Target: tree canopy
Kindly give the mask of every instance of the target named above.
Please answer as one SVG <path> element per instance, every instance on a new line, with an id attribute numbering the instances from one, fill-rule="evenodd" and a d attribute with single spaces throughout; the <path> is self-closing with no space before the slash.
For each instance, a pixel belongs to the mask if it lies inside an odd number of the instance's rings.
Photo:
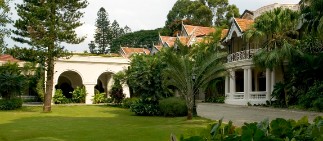
<path id="1" fill-rule="evenodd" d="M 201 26 L 228 26 L 229 22 L 229 20 L 233 17 L 240 17 L 239 10 L 235 5 L 229 5 L 228 0 L 200 0 L 196 1 L 184 0 L 178 0 L 174 5 L 172 9 L 169 11 L 163 32 L 166 34 L 171 35 L 176 34 L 180 29 L 182 21 L 186 24 L 196 25 Z"/>
<path id="2" fill-rule="evenodd" d="M 159 29 L 154 29 L 156 30 L 142 30 L 131 33 L 126 34 L 120 37 L 113 40 L 111 47 L 111 52 L 116 53 L 119 51 L 121 46 L 126 47 L 138 47 L 149 48 L 153 47 L 153 44 L 157 42 L 159 40 L 159 36 L 158 33 Z"/>
<path id="3" fill-rule="evenodd" d="M 10 23 L 10 19 L 8 15 L 8 14 L 10 10 L 9 5 L 9 1 L 7 0 L 1 0 L 0 3 L 0 54 L 3 53 L 4 49 L 6 46 L 6 44 L 4 42 L 4 37 L 9 34 L 10 34 L 10 31 L 9 30 L 5 28 L 6 24 Z"/>

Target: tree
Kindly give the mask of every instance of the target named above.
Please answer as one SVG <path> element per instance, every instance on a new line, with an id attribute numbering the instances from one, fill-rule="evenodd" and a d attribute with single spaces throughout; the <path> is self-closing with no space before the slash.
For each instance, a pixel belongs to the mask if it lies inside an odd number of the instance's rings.
<path id="1" fill-rule="evenodd" d="M 120 27 L 119 23 L 115 20 L 114 20 L 111 26 L 112 38 L 112 39 L 116 39 L 120 37 L 125 34 L 124 29 Z"/>
<path id="2" fill-rule="evenodd" d="M 0 3 L 0 28 L 1 26 L 0 31 L 0 54 L 3 53 L 4 49 L 6 46 L 6 44 L 4 42 L 4 38 L 5 36 L 10 34 L 10 32 L 6 27 L 5 29 L 6 24 L 10 23 L 10 19 L 8 15 L 8 14 L 10 10 L 8 3 L 9 3 L 9 0 L 1 0 Z"/>
<path id="3" fill-rule="evenodd" d="M 104 8 L 102 6 L 97 13 L 98 18 L 96 20 L 96 29 L 94 37 L 95 38 L 95 42 L 97 45 L 97 49 L 98 47 L 97 53 L 102 54 L 104 54 L 110 52 L 110 48 L 109 47 L 111 43 L 112 39 L 112 33 L 110 29 L 110 22 L 108 18 L 108 14 Z M 90 51 L 94 49 L 90 49 L 96 46 L 93 46 L 92 41 L 90 45 L 89 43 L 90 52 L 93 53 Z"/>
<path id="4" fill-rule="evenodd" d="M 303 20 L 305 26 L 307 30 L 308 31 L 312 34 L 316 34 L 317 35 L 322 39 L 323 39 L 322 32 L 323 34 L 323 8 L 322 10 L 323 4 L 323 0 L 301 0 L 301 9 L 302 15 L 304 19 Z"/>
<path id="5" fill-rule="evenodd" d="M 55 59 L 61 57 L 65 56 L 64 52 L 64 47 L 60 43 L 64 42 L 68 43 L 77 44 L 83 41 L 85 37 L 78 38 L 75 32 L 76 28 L 82 25 L 79 20 L 83 15 L 83 12 L 79 11 L 84 8 L 89 4 L 86 0 L 71 0 L 67 1 L 47 0 L 36 1 L 34 0 L 24 0 L 22 4 L 17 4 L 17 11 L 20 18 L 16 21 L 14 25 L 17 29 L 13 31 L 18 37 L 12 38 L 15 40 L 23 43 L 27 43 L 35 47 L 38 51 L 43 51 L 46 58 L 46 72 L 47 76 L 46 81 L 46 91 L 43 110 L 45 112 L 51 112 L 51 105 L 53 86 L 54 64 Z"/>
<path id="6" fill-rule="evenodd" d="M 95 54 L 99 53 L 98 52 L 96 49 L 96 46 L 94 41 L 92 41 L 88 44 L 90 52 L 90 53 Z"/>
<path id="7" fill-rule="evenodd" d="M 221 52 L 217 52 L 214 49 L 219 47 L 217 43 L 216 46 L 206 45 L 197 45 L 190 49 L 189 47 L 179 44 L 178 49 L 168 48 L 164 51 L 163 51 L 167 65 L 163 72 L 164 79 L 167 86 L 171 86 L 175 87 L 179 92 L 181 96 L 185 98 L 186 104 L 188 111 L 187 119 L 192 119 L 193 109 L 194 96 L 200 91 L 204 91 L 207 87 L 211 81 L 223 77 L 227 75 L 226 69 L 223 63 L 224 58 L 226 57 L 226 53 Z M 213 43 L 218 42 L 219 44 L 220 34 L 216 34 L 219 36 L 214 39 Z"/>
<path id="8" fill-rule="evenodd" d="M 8 100 L 15 98 L 17 97 L 15 96 L 20 96 L 22 91 L 25 87 L 26 86 L 25 81 L 26 83 L 26 78 L 22 75 L 21 71 L 19 68 L 18 64 L 15 64 L 7 63 L 1 66 L 0 67 L 0 96 L 5 99 Z"/>
<path id="9" fill-rule="evenodd" d="M 136 47 L 149 48 L 153 47 L 153 44 L 159 41 L 159 37 L 158 33 L 159 29 L 154 29 L 156 30 L 142 30 L 134 32 L 128 33 L 120 37 L 113 40 L 111 46 L 111 52 L 115 53 L 119 52 L 121 46 L 132 47 Z"/>
<path id="10" fill-rule="evenodd" d="M 190 24 L 200 26 L 209 26 L 213 25 L 218 26 L 228 26 L 229 22 L 229 20 L 233 17 L 240 17 L 239 10 L 235 5 L 229 5 L 228 0 L 200 0 L 196 1 L 184 0 L 178 0 L 174 5 L 172 9 L 169 12 L 167 16 L 167 20 L 165 24 L 165 27 L 163 32 L 167 34 L 168 35 L 176 34 L 176 32 L 180 30 L 182 21 L 186 24 Z"/>
<path id="11" fill-rule="evenodd" d="M 277 8 L 272 11 L 267 12 L 257 18 L 253 27 L 255 27 L 245 33 L 245 37 L 248 39 L 252 38 L 257 41 L 261 43 L 261 45 L 262 49 L 254 55 L 253 60 L 256 66 L 263 69 L 266 68 L 272 69 L 276 68 L 280 68 L 282 72 L 283 76 L 283 81 L 284 83 L 287 79 L 286 71 L 284 61 L 291 61 L 292 57 L 297 53 L 296 47 L 299 42 L 297 38 L 298 36 L 298 32 L 296 29 L 298 24 L 299 18 L 299 13 L 288 9 Z M 288 105 L 287 91 L 285 88 L 284 93 L 285 104 Z M 265 42 L 260 42 L 264 40 L 265 38 Z"/>

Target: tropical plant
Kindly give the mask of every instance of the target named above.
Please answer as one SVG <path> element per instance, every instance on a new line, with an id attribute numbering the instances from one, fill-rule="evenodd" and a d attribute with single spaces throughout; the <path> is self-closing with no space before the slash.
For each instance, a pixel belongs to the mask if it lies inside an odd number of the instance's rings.
<path id="1" fill-rule="evenodd" d="M 227 75 L 226 69 L 223 64 L 223 60 L 226 56 L 226 53 L 216 52 L 215 48 L 220 46 L 211 47 L 206 45 L 204 46 L 195 45 L 192 50 L 187 46 L 182 45 L 178 42 L 178 47 L 173 49 L 167 49 L 163 52 L 165 61 L 167 63 L 167 67 L 163 70 L 164 81 L 167 86 L 172 86 L 176 88 L 179 92 L 181 96 L 185 99 L 188 111 L 187 115 L 187 119 L 192 119 L 193 109 L 193 97 L 200 91 L 205 91 L 210 82 L 216 79 L 223 77 Z M 214 39 L 214 42 L 219 41 L 219 40 Z M 197 49 L 201 51 L 195 51 Z M 212 51 L 209 53 L 207 52 Z M 193 51 L 195 52 L 189 52 Z"/>
<path id="2" fill-rule="evenodd" d="M 87 94 L 86 91 L 85 87 L 76 87 L 72 93 L 71 91 L 72 95 L 72 102 L 77 103 L 85 103 L 85 99 Z"/>
<path id="3" fill-rule="evenodd" d="M 65 104 L 70 102 L 63 94 L 62 90 L 61 89 L 57 89 L 55 92 L 55 94 L 53 98 L 53 102 L 56 104 Z"/>
<path id="4" fill-rule="evenodd" d="M 106 102 L 106 94 L 105 93 L 101 93 L 97 90 L 95 90 L 95 93 L 93 97 L 93 104 L 97 104 Z"/>
<path id="5" fill-rule="evenodd" d="M 227 125 L 222 125 L 222 119 L 217 123 L 208 127 L 202 135 L 198 136 L 194 136 L 186 138 L 182 137 L 180 141 L 200 141 L 198 140 L 205 141 L 248 141 L 253 140 L 251 141 L 273 140 L 277 141 L 284 140 L 288 141 L 299 140 L 308 140 L 319 141 L 323 139 L 323 122 L 322 117 L 318 117 L 313 121 L 313 125 L 309 123 L 307 117 L 303 117 L 303 118 L 297 121 L 293 120 L 288 120 L 280 118 L 274 119 L 270 123 L 268 119 L 258 123 L 257 122 L 251 123 L 246 123 L 240 128 L 233 126 L 231 121 Z"/>
<path id="6" fill-rule="evenodd" d="M 85 14 L 80 10 L 87 7 L 88 3 L 86 0 L 59 1 L 53 0 L 33 1 L 35 0 L 24 0 L 21 4 L 17 4 L 17 12 L 20 19 L 16 20 L 14 26 L 17 29 L 12 32 L 18 36 L 13 37 L 14 40 L 22 43 L 26 43 L 32 46 L 37 50 L 43 52 L 45 59 L 47 77 L 46 78 L 46 91 L 43 109 L 44 112 L 50 112 L 51 110 L 52 95 L 53 89 L 54 61 L 56 58 L 63 57 L 69 55 L 61 44 L 62 42 L 68 43 L 77 44 L 83 41 L 85 37 L 78 38 L 75 29 L 81 26 L 83 24 L 78 20 Z"/>

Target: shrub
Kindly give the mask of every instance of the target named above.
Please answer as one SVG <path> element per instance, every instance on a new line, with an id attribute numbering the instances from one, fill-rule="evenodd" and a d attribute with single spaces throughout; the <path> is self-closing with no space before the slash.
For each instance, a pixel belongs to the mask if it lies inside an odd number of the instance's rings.
<path id="1" fill-rule="evenodd" d="M 317 108 L 321 107 L 321 110 L 323 104 L 317 103 L 320 101 L 322 101 L 323 93 L 323 82 L 320 82 L 318 81 L 314 83 L 314 85 L 309 88 L 309 91 L 305 94 L 300 96 L 299 104 L 305 108 L 313 108 L 313 107 Z"/>
<path id="2" fill-rule="evenodd" d="M 12 99 L 0 99 L 0 110 L 14 110 L 22 107 L 23 102 L 21 98 L 14 98 Z"/>
<path id="3" fill-rule="evenodd" d="M 320 98 L 316 99 L 313 103 L 313 109 L 314 107 L 316 111 L 317 110 L 321 112 L 323 111 L 323 98 Z"/>
<path id="4" fill-rule="evenodd" d="M 85 87 L 77 87 L 72 93 L 72 102 L 77 103 L 85 103 L 86 93 Z"/>
<path id="5" fill-rule="evenodd" d="M 93 104 L 103 103 L 107 102 L 106 101 L 105 93 L 101 93 L 97 90 L 95 90 L 95 95 L 93 97 Z"/>
<path id="6" fill-rule="evenodd" d="M 55 92 L 55 94 L 53 98 L 54 103 L 57 104 L 64 104 L 69 103 L 69 101 L 63 94 L 62 90 L 61 89 L 57 89 Z"/>
<path id="7" fill-rule="evenodd" d="M 165 116 L 169 116 L 174 117 L 179 116 L 183 116 L 187 115 L 187 107 L 185 102 L 186 101 L 180 98 L 175 97 L 171 97 L 159 101 L 159 106 L 161 113 Z"/>
<path id="8" fill-rule="evenodd" d="M 131 106 L 132 105 L 138 101 L 140 99 L 136 98 L 125 98 L 122 102 L 122 107 L 126 108 L 130 108 Z"/>
<path id="9" fill-rule="evenodd" d="M 153 100 L 149 99 L 139 99 L 139 100 L 135 102 L 135 103 L 130 106 L 131 111 L 135 113 L 136 115 L 145 116 L 153 116 L 160 115 L 160 109 L 159 111 L 158 101 Z"/>
<path id="10" fill-rule="evenodd" d="M 219 96 L 215 97 L 212 97 L 207 99 L 206 102 L 217 103 L 224 103 L 225 101 L 225 96 Z"/>

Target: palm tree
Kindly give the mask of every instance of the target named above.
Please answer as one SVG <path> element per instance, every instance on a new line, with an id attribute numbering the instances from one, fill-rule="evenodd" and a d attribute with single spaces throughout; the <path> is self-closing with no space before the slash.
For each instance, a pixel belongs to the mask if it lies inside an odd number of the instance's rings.
<path id="1" fill-rule="evenodd" d="M 303 18 L 303 22 L 308 32 L 310 32 L 313 34 L 318 35 L 322 40 L 323 38 L 323 8 L 322 10 L 323 4 L 323 0 L 301 0 L 300 5 L 301 3 L 301 10 Z"/>
<path id="2" fill-rule="evenodd" d="M 185 98 L 186 104 L 188 111 L 187 119 L 192 119 L 193 113 L 193 104 L 194 96 L 201 90 L 203 91 L 208 85 L 212 81 L 218 78 L 223 77 L 227 75 L 226 69 L 223 64 L 223 60 L 226 56 L 226 53 L 217 53 L 213 51 L 213 53 L 208 53 L 208 46 L 203 45 L 199 46 L 193 46 L 192 49 L 187 46 L 182 45 L 178 42 L 178 46 L 175 50 L 174 48 L 166 49 L 162 52 L 167 65 L 166 69 L 162 72 L 165 79 L 165 84 L 169 86 L 173 86 L 177 88 L 181 96 Z M 199 48 L 196 53 L 192 53 L 192 51 L 196 51 L 196 48 Z"/>
<path id="3" fill-rule="evenodd" d="M 292 57 L 295 53 L 298 53 L 295 46 L 299 43 L 298 36 L 297 26 L 299 22 L 299 13 L 288 9 L 277 8 L 272 11 L 267 12 L 262 15 L 255 20 L 255 23 L 252 28 L 248 31 L 244 35 L 247 40 L 254 40 L 260 43 L 262 49 L 254 55 L 253 60 L 254 64 L 258 67 L 262 69 L 267 68 L 272 69 L 280 67 L 283 75 L 283 80 L 285 83 L 286 79 L 286 73 L 284 63 L 290 61 Z M 285 99 L 286 105 L 288 105 L 287 94 L 285 89 Z"/>

